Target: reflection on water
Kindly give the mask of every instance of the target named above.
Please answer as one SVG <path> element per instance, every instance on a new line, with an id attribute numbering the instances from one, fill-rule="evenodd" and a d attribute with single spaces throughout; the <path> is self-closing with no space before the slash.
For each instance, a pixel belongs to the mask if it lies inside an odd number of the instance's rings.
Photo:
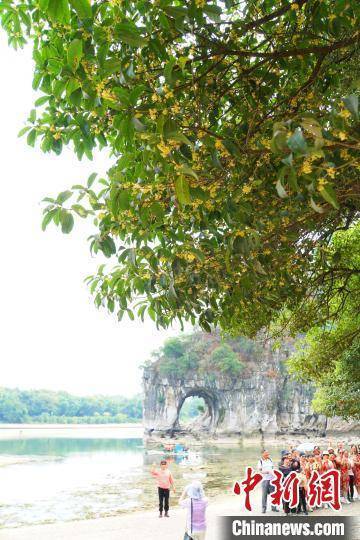
<path id="1" fill-rule="evenodd" d="M 156 451 L 147 451 L 143 448 L 141 439 L 38 439 L 0 441 L 0 463 L 1 455 L 26 457 L 26 462 L 0 467 L 0 526 L 10 527 L 28 524 L 114 515 L 134 509 L 156 508 L 154 481 L 148 472 L 153 461 L 158 463 L 162 455 Z M 242 475 L 246 465 L 255 465 L 261 448 L 230 447 L 208 447 L 191 449 L 189 456 L 171 459 L 171 466 L 178 492 L 193 478 L 201 479 L 209 496 L 217 495 L 230 489 L 234 480 Z"/>

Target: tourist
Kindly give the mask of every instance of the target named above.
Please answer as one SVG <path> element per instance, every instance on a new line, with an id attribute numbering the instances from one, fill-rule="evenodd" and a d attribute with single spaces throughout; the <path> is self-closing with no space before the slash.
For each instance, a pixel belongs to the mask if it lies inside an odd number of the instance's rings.
<path id="1" fill-rule="evenodd" d="M 204 540 L 206 532 L 206 510 L 208 503 L 208 501 L 204 494 L 204 491 L 201 482 L 197 481 L 194 481 L 185 488 L 180 498 L 179 503 L 182 507 L 187 509 L 186 531 L 185 538 L 196 540 Z"/>
<path id="2" fill-rule="evenodd" d="M 292 472 L 291 461 L 290 455 L 289 457 L 285 455 L 282 459 L 282 463 L 279 467 L 280 472 L 282 473 L 284 477 L 283 482 L 287 476 Z M 286 515 L 290 514 L 290 510 L 289 503 L 288 501 L 283 501 L 283 508 L 284 512 Z"/>
<path id="3" fill-rule="evenodd" d="M 354 475 L 354 491 L 353 498 L 354 500 L 360 498 L 360 453 L 359 448 L 355 445 L 351 446 L 350 462 Z"/>
<path id="4" fill-rule="evenodd" d="M 275 487 L 271 483 L 271 479 L 275 478 L 274 471 L 274 465 L 271 459 L 268 451 L 264 451 L 258 463 L 258 470 L 262 473 L 263 477 L 262 484 L 262 513 L 266 513 L 267 507 L 267 499 L 268 495 L 274 491 Z M 271 507 L 272 511 L 278 512 L 278 509 L 273 504 Z"/>
<path id="5" fill-rule="evenodd" d="M 157 479 L 158 492 L 159 502 L 159 516 L 161 519 L 163 515 L 163 511 L 165 511 L 165 517 L 169 517 L 169 504 L 170 488 L 172 488 L 174 493 L 176 492 L 172 475 L 170 471 L 166 460 L 162 460 L 160 463 L 160 470 L 156 470 L 156 464 L 154 463 L 151 469 L 151 475 Z"/>
<path id="6" fill-rule="evenodd" d="M 328 451 L 324 451 L 322 455 L 323 456 L 322 463 L 322 473 L 326 472 L 329 470 L 335 469 L 334 468 L 334 464 L 331 460 L 329 456 L 329 452 Z"/>
<path id="7" fill-rule="evenodd" d="M 341 497 L 341 502 L 345 504 L 349 504 L 347 497 L 349 485 L 349 476 L 350 462 L 348 457 L 348 453 L 343 448 L 338 446 L 338 454 L 337 458 L 335 462 L 340 473 Z"/>
<path id="8" fill-rule="evenodd" d="M 304 513 L 304 515 L 308 515 L 306 499 L 307 482 L 307 478 L 305 473 L 301 470 L 297 472 L 297 477 L 299 481 L 299 503 L 297 509 L 297 514 Z"/>

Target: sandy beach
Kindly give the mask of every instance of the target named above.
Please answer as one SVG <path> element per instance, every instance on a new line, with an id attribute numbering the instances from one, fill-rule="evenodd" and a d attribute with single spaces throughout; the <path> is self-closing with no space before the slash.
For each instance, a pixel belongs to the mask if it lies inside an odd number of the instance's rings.
<path id="1" fill-rule="evenodd" d="M 159 519 L 156 510 L 130 513 L 122 516 L 70 522 L 41 525 L 11 529 L 0 529 L 0 540 L 116 540 L 128 538 L 132 540 L 155 540 L 159 537 L 163 540 L 182 540 L 185 520 L 185 511 L 173 503 L 169 519 L 164 518 Z M 228 495 L 211 500 L 208 509 L 208 529 L 206 540 L 219 540 L 218 516 L 226 515 L 243 515 L 248 517 L 250 514 L 243 510 L 243 500 L 234 495 Z M 344 505 L 339 515 L 344 516 L 360 516 L 360 500 L 348 505 Z M 251 499 L 253 508 L 259 510 L 251 512 L 252 516 L 260 515 L 261 490 L 256 490 L 252 495 Z M 319 509 L 309 516 L 334 516 L 337 514 L 331 510 Z M 357 533 L 356 538 L 360 538 L 360 517 L 356 526 Z M 267 515 L 279 516 L 284 514 L 269 511 Z"/>

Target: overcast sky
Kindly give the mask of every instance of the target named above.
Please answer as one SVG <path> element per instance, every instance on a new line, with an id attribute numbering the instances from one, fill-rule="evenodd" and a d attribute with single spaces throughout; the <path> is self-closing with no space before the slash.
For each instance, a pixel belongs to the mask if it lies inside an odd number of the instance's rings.
<path id="1" fill-rule="evenodd" d="M 166 337 L 179 333 L 178 327 L 168 332 L 158 331 L 151 320 L 131 322 L 125 319 L 120 323 L 104 310 L 97 310 L 83 280 L 102 262 L 101 257 L 91 258 L 86 239 L 93 229 L 91 223 L 77 222 L 72 234 L 64 235 L 52 225 L 44 234 L 41 230 L 41 208 L 39 203 L 43 197 L 55 195 L 76 183 L 82 183 L 91 172 L 105 173 L 109 164 L 105 155 L 100 155 L 92 162 L 86 160 L 79 162 L 69 148 L 59 156 L 44 154 L 37 148 L 27 147 L 26 138 L 16 138 L 33 105 L 31 50 L 18 51 L 8 48 L 4 32 L 0 31 L 0 133 L 1 173 L 0 223 L 1 245 L 0 279 L 1 289 L 0 386 L 17 387 L 24 389 L 35 388 L 61 389 L 78 394 L 98 393 L 131 395 L 141 390 L 141 372 L 139 367 L 150 355 L 151 351 L 160 347 Z"/>

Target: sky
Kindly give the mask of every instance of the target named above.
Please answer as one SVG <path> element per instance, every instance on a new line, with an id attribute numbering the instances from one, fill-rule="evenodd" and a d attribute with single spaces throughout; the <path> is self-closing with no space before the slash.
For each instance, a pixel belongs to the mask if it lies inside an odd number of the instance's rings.
<path id="1" fill-rule="evenodd" d="M 32 88 L 32 67 L 31 50 L 15 51 L 7 46 L 6 36 L 0 31 L 0 141 L 1 170 L 0 207 L 0 285 L 1 289 L 0 304 L 1 323 L 0 342 L 0 385 L 13 388 L 64 390 L 81 396 L 95 393 L 130 396 L 141 391 L 141 365 L 149 358 L 152 351 L 159 348 L 167 337 L 181 333 L 178 327 L 165 331 L 158 331 L 150 318 L 143 323 L 139 320 L 117 322 L 116 317 L 95 307 L 91 296 L 83 280 L 105 261 L 99 256 L 92 258 L 86 238 L 95 230 L 92 223 L 77 219 L 73 232 L 66 236 L 51 224 L 45 233 L 41 230 L 42 208 L 40 202 L 46 196 L 53 196 L 77 183 L 83 183 L 92 172 L 105 173 L 110 163 L 108 156 L 99 153 L 92 162 L 84 158 L 80 163 L 69 148 L 60 155 L 42 153 L 38 147 L 34 149 L 26 145 L 26 136 L 18 139 L 17 134 L 24 125 L 36 98 Z"/>

